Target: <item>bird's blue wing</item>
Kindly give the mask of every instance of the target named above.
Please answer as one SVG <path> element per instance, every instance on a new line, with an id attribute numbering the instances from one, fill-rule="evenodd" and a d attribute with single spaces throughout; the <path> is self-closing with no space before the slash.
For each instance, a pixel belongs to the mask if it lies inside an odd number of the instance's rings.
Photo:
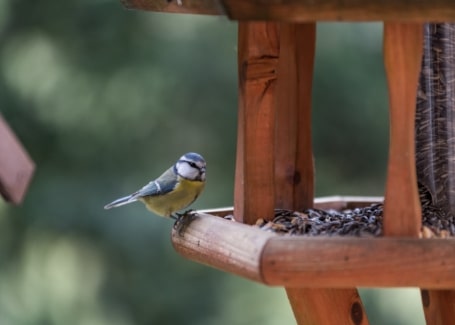
<path id="1" fill-rule="evenodd" d="M 172 170 L 168 170 L 156 180 L 152 181 L 146 185 L 134 194 L 134 197 L 153 196 L 164 195 L 170 192 L 174 189 L 177 184 L 177 177 L 173 176 L 175 175 Z"/>

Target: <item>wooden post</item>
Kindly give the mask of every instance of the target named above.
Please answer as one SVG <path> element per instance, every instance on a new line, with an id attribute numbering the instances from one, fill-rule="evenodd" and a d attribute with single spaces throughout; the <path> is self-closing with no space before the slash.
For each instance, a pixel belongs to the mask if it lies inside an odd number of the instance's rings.
<path id="1" fill-rule="evenodd" d="M 281 23 L 279 27 L 279 58 L 277 76 L 275 117 L 276 121 L 275 144 L 275 201 L 277 207 L 294 210 L 301 210 L 312 207 L 314 196 L 314 173 L 311 134 L 311 99 L 316 33 L 315 23 L 297 24 Z M 286 291 L 298 324 L 367 324 L 368 322 L 356 289 L 319 289 L 295 288 L 289 287 Z"/>
<path id="2" fill-rule="evenodd" d="M 384 22 L 384 59 L 389 91 L 390 113 L 390 139 L 388 169 L 385 198 L 384 217 L 384 236 L 403 236 L 418 237 L 421 229 L 421 210 L 417 187 L 417 183 L 415 163 L 415 130 L 414 130 L 417 87 L 421 64 L 423 40 L 423 25 L 419 23 L 406 23 Z"/>
<path id="3" fill-rule="evenodd" d="M 303 210 L 313 206 L 314 192 L 314 173 L 311 130 L 311 110 L 313 67 L 314 63 L 316 28 L 315 23 L 300 24 L 280 23 L 280 49 L 277 76 L 276 111 L 275 118 L 276 122 L 275 141 L 275 185 L 278 190 L 275 192 L 276 208 Z"/>
<path id="4" fill-rule="evenodd" d="M 278 26 L 274 23 L 257 22 L 245 23 L 239 23 L 238 46 L 239 98 L 237 152 L 234 201 L 234 215 L 236 220 L 252 225 L 258 218 L 273 219 L 275 190 L 274 185 L 274 165 L 275 107 L 275 97 L 276 75 L 278 56 Z"/>

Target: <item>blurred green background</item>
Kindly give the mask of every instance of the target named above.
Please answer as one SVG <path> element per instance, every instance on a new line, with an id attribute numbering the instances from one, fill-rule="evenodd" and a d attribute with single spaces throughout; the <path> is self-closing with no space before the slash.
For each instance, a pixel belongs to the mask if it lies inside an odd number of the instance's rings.
<path id="1" fill-rule="evenodd" d="M 200 152 L 208 161 L 208 182 L 206 190 L 193 207 L 208 208 L 232 205 L 236 134 L 237 89 L 236 64 L 236 24 L 221 17 L 186 16 L 128 11 L 116 1 L 50 1 L 2 0 L 0 4 L 0 111 L 26 147 L 37 165 L 37 170 L 24 204 L 17 208 L 0 201 L 0 324 L 35 325 L 227 324 L 295 324 L 284 290 L 262 286 L 183 259 L 172 250 L 169 237 L 172 222 L 149 214 L 140 203 L 105 212 L 104 204 L 139 187 L 168 167 L 184 152 Z M 317 176 L 317 195 L 345 194 L 382 196 L 387 154 L 387 95 L 382 60 L 382 28 L 380 24 L 345 24 L 319 24 L 314 89 L 314 140 Z M 365 290 L 361 291 L 372 324 L 424 324 L 417 290 Z"/>

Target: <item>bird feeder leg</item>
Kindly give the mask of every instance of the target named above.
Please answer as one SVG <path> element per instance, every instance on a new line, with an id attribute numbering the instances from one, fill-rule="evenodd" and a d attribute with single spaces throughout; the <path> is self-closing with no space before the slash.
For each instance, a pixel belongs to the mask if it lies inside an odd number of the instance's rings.
<path id="1" fill-rule="evenodd" d="M 423 289 L 421 292 L 422 302 L 423 304 L 426 322 L 429 325 L 441 325 L 450 324 L 453 322 L 455 315 L 455 290 L 427 290 Z"/>
<path id="2" fill-rule="evenodd" d="M 314 170 L 311 135 L 311 100 L 316 32 L 316 23 L 297 24 L 281 23 L 279 27 L 279 59 L 277 72 L 275 126 L 275 203 L 277 208 L 281 208 L 300 211 L 312 207 L 314 196 Z M 286 288 L 286 292 L 298 324 L 367 324 L 368 322 L 356 288 L 340 289 Z"/>

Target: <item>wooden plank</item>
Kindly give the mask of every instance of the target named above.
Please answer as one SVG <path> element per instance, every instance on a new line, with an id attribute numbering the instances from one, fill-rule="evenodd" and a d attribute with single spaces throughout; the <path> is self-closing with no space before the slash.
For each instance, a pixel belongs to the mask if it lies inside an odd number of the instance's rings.
<path id="1" fill-rule="evenodd" d="M 302 210 L 312 207 L 314 198 L 314 173 L 311 128 L 311 112 L 313 71 L 315 50 L 316 28 L 315 23 L 301 24 L 293 24 L 281 23 L 280 28 L 280 49 L 277 76 L 276 108 L 275 119 L 276 123 L 275 142 L 275 185 L 276 189 L 275 198 L 277 208 L 296 210 Z"/>
<path id="2" fill-rule="evenodd" d="M 176 251 L 186 258 L 228 272 L 241 276 L 254 281 L 262 282 L 262 276 L 260 266 L 261 252 L 268 239 L 275 236 L 273 233 L 261 231 L 257 228 L 240 223 L 209 215 L 203 213 L 198 211 L 198 216 L 180 233 L 174 229 L 172 232 L 172 243 Z"/>
<path id="3" fill-rule="evenodd" d="M 419 236 L 421 225 L 421 209 L 417 186 L 415 162 L 415 112 L 418 80 L 420 72 L 423 43 L 423 25 L 419 23 L 405 23 L 385 22 L 384 27 L 384 60 L 388 83 L 390 110 L 390 139 L 388 169 L 385 198 L 384 217 L 384 235 L 389 236 Z"/>
<path id="4" fill-rule="evenodd" d="M 273 21 L 296 22 L 333 21 L 414 21 L 424 22 L 429 21 L 439 22 L 455 20 L 455 2 L 451 0 L 341 0 L 281 0 L 275 1 L 263 0 L 141 0 L 120 0 L 126 8 L 162 12 L 217 15 L 226 13 L 230 19 L 242 21 Z"/>
<path id="5" fill-rule="evenodd" d="M 278 59 L 278 26 L 273 23 L 257 22 L 259 23 L 240 23 L 238 41 L 239 98 L 238 133 L 236 171 L 234 202 L 234 215 L 236 220 L 253 225 L 259 218 L 269 219 L 273 218 L 274 204 L 274 154 L 275 118 L 275 96 L 276 74 Z"/>
<path id="6" fill-rule="evenodd" d="M 0 115 L 0 194 L 8 201 L 15 204 L 21 203 L 24 197 L 34 171 L 35 165 L 12 131 L 2 117 Z"/>
<path id="7" fill-rule="evenodd" d="M 342 0 L 279 0 L 275 1 L 265 0 L 222 0 L 223 6 L 231 19 L 240 21 L 245 20 L 268 20 L 294 22 L 323 21 L 422 21 L 451 21 L 455 20 L 455 2 L 451 0 Z"/>
<path id="8" fill-rule="evenodd" d="M 172 242 L 176 251 L 186 258 L 256 281 L 270 285 L 297 288 L 327 288 L 376 287 L 422 287 L 432 289 L 455 289 L 455 239 L 446 239 L 434 238 L 426 239 L 391 237 L 375 238 L 341 237 L 326 237 L 282 236 L 237 222 L 210 215 L 199 213 L 198 217 L 186 227 L 181 236 L 174 230 L 172 234 Z"/>
<path id="9" fill-rule="evenodd" d="M 262 258 L 263 281 L 268 284 L 301 287 L 319 287 L 332 288 L 361 287 L 421 287 L 435 289 L 442 289 L 455 288 L 455 239 L 423 239 L 394 237 L 380 238 L 327 237 L 307 238 L 287 237 L 283 236 L 271 238 L 263 249 Z"/>

